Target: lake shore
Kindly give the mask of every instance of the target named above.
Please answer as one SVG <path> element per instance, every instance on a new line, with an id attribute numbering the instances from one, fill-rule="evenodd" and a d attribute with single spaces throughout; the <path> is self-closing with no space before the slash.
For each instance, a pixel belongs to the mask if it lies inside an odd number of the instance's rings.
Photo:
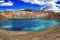
<path id="1" fill-rule="evenodd" d="M 21 32 L 17 31 L 9 31 L 4 29 L 0 29 L 0 40 L 52 40 L 57 39 L 55 40 L 60 40 L 60 25 L 57 25 L 57 26 L 50 29 L 38 32 L 31 32 L 19 31 Z M 59 20 L 60 22 L 60 15 L 59 17 L 60 13 L 49 12 L 45 11 L 47 12 L 43 11 L 31 11 L 33 12 L 25 11 L 19 11 L 17 12 L 7 11 L 5 12 L 0 12 L 0 21 L 3 21 L 1 22 L 11 19 L 17 19 L 24 18 L 22 19 L 27 18 L 44 18 L 54 20 Z"/>
<path id="2" fill-rule="evenodd" d="M 58 36 L 60 36 L 60 25 L 58 25 L 55 27 L 44 31 L 38 32 L 27 32 L 21 31 L 23 32 L 19 31 L 21 32 L 17 31 L 10 31 L 2 29 L 0 29 L 0 39 L 9 40 L 7 39 L 12 40 L 12 39 L 15 40 L 13 39 L 18 40 L 18 39 L 21 40 L 32 40 L 30 39 L 35 40 L 36 37 L 38 40 L 44 39 L 42 40 L 47 39 L 46 40 L 50 39 L 48 40 L 57 39 Z M 52 35 L 53 35 L 53 36 L 52 37 Z M 46 37 L 47 37 L 48 38 L 46 38 Z M 59 38 L 60 40 L 60 37 Z"/>

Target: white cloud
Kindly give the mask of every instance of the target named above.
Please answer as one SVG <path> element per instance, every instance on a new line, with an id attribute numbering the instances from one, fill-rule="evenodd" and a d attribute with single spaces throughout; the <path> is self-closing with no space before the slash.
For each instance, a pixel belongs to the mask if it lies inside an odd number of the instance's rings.
<path id="1" fill-rule="evenodd" d="M 37 4 L 42 5 L 46 4 L 43 2 L 45 1 L 40 0 L 42 1 L 38 0 L 21 0 L 27 3 Z"/>
<path id="2" fill-rule="evenodd" d="M 13 6 L 13 2 L 9 1 L 10 2 L 3 2 L 2 0 L 3 3 L 0 2 L 1 3 L 0 6 Z"/>
<path id="3" fill-rule="evenodd" d="M 21 0 L 27 3 L 37 4 L 40 5 L 44 5 L 48 3 L 58 2 L 56 1 L 58 0 Z"/>
<path id="4" fill-rule="evenodd" d="M 0 3 L 4 2 L 4 0 L 0 0 Z"/>
<path id="5" fill-rule="evenodd" d="M 46 5 L 39 10 L 44 10 L 51 11 L 51 10 L 55 12 L 57 12 L 58 11 L 59 13 L 60 9 L 57 7 L 55 6 L 60 6 L 60 4 L 56 4 L 57 1 L 60 1 L 60 0 L 21 0 L 24 2 L 34 4 L 41 5 L 39 6 Z M 44 9 L 45 8 L 47 9 Z"/>

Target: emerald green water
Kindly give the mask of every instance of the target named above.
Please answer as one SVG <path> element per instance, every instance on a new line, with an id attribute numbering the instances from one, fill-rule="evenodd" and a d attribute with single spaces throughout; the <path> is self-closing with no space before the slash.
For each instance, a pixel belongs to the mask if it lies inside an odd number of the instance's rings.
<path id="1" fill-rule="evenodd" d="M 60 24 L 60 22 L 54 20 L 42 19 L 12 19 L 7 21 L 1 22 L 0 23 L 0 28 L 3 28 L 8 30 L 17 31 L 37 31 L 46 30 L 50 28 L 52 28 L 59 24 Z"/>

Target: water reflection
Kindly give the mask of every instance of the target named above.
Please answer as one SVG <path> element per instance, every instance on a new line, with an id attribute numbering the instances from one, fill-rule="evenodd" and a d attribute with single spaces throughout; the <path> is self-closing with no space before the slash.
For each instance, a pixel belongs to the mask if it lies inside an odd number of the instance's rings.
<path id="1" fill-rule="evenodd" d="M 21 31 L 34 31 L 47 30 L 49 28 L 51 28 L 59 24 L 60 23 L 54 20 L 41 19 L 12 19 L 4 22 L 0 22 L 0 28 L 4 28 L 8 30 Z"/>

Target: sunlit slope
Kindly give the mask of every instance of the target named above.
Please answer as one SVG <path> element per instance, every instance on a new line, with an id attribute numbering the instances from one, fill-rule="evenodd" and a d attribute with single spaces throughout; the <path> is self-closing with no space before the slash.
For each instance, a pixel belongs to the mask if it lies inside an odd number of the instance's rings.
<path id="1" fill-rule="evenodd" d="M 60 19 L 60 13 L 51 12 L 47 11 L 43 11 L 35 10 L 24 10 L 20 11 L 8 11 L 0 12 L 0 21 L 3 21 L 9 19 L 14 19 L 27 18 L 42 18 L 55 19 Z"/>

